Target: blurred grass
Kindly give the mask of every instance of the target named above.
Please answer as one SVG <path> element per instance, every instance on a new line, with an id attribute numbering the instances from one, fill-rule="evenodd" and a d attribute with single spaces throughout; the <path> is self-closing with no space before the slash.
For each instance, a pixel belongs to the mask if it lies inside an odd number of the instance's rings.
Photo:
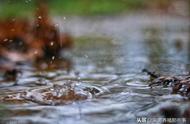
<path id="1" fill-rule="evenodd" d="M 133 10 L 139 9 L 143 7 L 144 3 L 145 0 L 48 0 L 49 2 L 50 11 L 52 14 L 61 15 L 65 14 L 66 15 L 97 15 L 108 14 L 112 14 Z M 31 16 L 35 8 L 34 0 L 18 0 L 20 1 L 14 0 L 4 0 L 0 1 L 0 17 L 25 16 Z"/>
<path id="2" fill-rule="evenodd" d="M 0 17 L 8 17 L 17 16 L 21 17 L 19 16 L 24 16 L 31 15 L 34 8 L 34 2 L 28 3 L 24 2 L 26 1 L 21 0 L 20 2 L 10 1 L 0 2 Z"/>
<path id="3" fill-rule="evenodd" d="M 4 105 L 0 104 L 0 119 L 5 116 L 5 112 L 6 108 Z"/>
<path id="4" fill-rule="evenodd" d="M 91 15 L 108 14 L 113 14 L 121 12 L 139 8 L 143 6 L 143 0 L 63 0 L 56 0 L 56 2 L 51 2 L 51 5 L 53 9 L 53 13 L 65 14 L 86 15 Z"/>

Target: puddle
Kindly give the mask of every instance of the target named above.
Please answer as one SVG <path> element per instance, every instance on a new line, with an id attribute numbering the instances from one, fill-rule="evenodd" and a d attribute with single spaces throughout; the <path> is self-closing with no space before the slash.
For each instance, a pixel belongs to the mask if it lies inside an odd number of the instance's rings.
<path id="1" fill-rule="evenodd" d="M 154 15 L 143 14 L 141 15 L 135 15 L 107 17 L 95 19 L 78 17 L 67 17 L 67 20 L 65 21 L 58 17 L 54 20 L 61 25 L 63 25 L 62 30 L 66 30 L 75 36 L 75 48 L 71 51 L 63 51 L 64 56 L 69 60 L 64 63 L 59 63 L 62 68 L 44 71 L 35 69 L 29 65 L 21 65 L 23 73 L 18 80 L 17 86 L 13 86 L 14 82 L 2 82 L 0 85 L 0 97 L 1 103 L 5 103 L 5 107 L 1 107 L 0 111 L 5 113 L 0 120 L 5 123 L 13 122 L 24 123 L 61 123 L 70 124 L 74 123 L 81 124 L 113 124 L 117 123 L 121 124 L 132 123 L 136 124 L 136 117 L 141 116 L 160 117 L 159 107 L 163 105 L 167 105 L 169 101 L 170 103 L 184 107 L 188 104 L 178 95 L 174 96 L 170 95 L 171 88 L 155 88 L 151 89 L 148 85 L 149 76 L 142 72 L 143 68 L 151 69 L 160 73 L 173 75 L 184 74 L 189 71 L 189 62 L 188 42 L 189 34 L 188 30 L 189 22 L 188 18 L 182 18 L 177 16 L 163 15 L 158 16 Z"/>

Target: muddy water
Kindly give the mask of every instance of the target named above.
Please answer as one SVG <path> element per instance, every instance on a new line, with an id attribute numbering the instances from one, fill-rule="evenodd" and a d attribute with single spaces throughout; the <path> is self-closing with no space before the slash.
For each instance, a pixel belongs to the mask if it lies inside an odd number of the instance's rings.
<path id="1" fill-rule="evenodd" d="M 172 104 L 183 108 L 187 106 L 188 102 L 183 100 L 182 96 L 176 95 L 169 95 L 172 89 L 160 87 L 151 89 L 148 85 L 149 76 L 141 72 L 144 67 L 160 73 L 176 75 L 181 74 L 185 74 L 189 71 L 188 48 L 188 40 L 189 34 L 188 29 L 189 23 L 187 18 L 183 17 L 167 15 L 144 14 L 136 15 L 126 15 L 110 17 L 72 17 L 56 18 L 55 21 L 61 28 L 61 30 L 70 32 L 75 37 L 75 48 L 71 51 L 63 51 L 63 56 L 69 60 L 71 66 L 67 69 L 58 69 L 51 71 L 39 71 L 28 65 L 21 65 L 24 72 L 19 77 L 17 86 L 13 86 L 14 82 L 2 82 L 0 85 L 0 97 L 8 96 L 24 92 L 41 91 L 41 89 L 47 89 L 54 84 L 61 84 L 68 81 L 75 82 L 75 87 L 79 89 L 82 87 L 93 87 L 99 90 L 99 93 L 90 95 L 87 99 L 78 100 L 74 100 L 64 104 L 58 105 L 45 105 L 30 101 L 24 100 L 6 101 L 1 109 L 1 119 L 3 123 L 7 122 L 26 123 L 40 123 L 89 124 L 124 124 L 128 123 L 133 124 L 137 123 L 136 118 L 140 116 L 157 117 L 163 117 L 158 110 L 164 106 L 169 106 Z"/>

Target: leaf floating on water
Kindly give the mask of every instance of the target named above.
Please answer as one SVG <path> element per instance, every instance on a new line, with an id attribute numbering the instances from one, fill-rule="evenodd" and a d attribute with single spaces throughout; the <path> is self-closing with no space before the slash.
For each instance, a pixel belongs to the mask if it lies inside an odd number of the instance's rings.
<path id="1" fill-rule="evenodd" d="M 20 97 L 22 95 L 19 93 L 15 95 L 10 95 L 3 97 L 0 98 L 0 102 L 4 104 L 21 104 L 28 103 L 27 100 L 23 99 Z"/>
<path id="2" fill-rule="evenodd" d="M 148 75 L 150 75 L 152 78 L 153 79 L 149 81 L 152 82 L 148 85 L 152 87 L 155 86 L 161 86 L 168 87 L 168 86 L 172 87 L 172 93 L 176 94 L 180 94 L 181 95 L 189 98 L 190 100 L 190 76 L 189 74 L 185 75 L 173 76 L 167 75 L 169 76 L 165 75 L 153 75 L 153 73 L 148 71 L 146 71 Z"/>
<path id="3" fill-rule="evenodd" d="M 41 105 L 61 105 L 71 103 L 77 101 L 85 100 L 90 98 L 103 91 L 100 91 L 94 87 L 88 87 L 82 88 L 84 87 L 78 87 L 74 85 L 73 86 L 71 81 L 70 84 L 64 84 L 62 85 L 56 84 L 52 86 L 49 86 L 44 88 L 28 91 L 14 95 L 4 97 L 0 100 L 4 103 L 12 101 L 19 104 L 20 103 L 25 103 L 32 102 Z"/>

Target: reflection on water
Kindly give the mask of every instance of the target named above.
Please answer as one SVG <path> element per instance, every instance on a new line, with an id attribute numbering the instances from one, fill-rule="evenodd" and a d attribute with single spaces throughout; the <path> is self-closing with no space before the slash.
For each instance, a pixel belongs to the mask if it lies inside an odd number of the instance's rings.
<path id="1" fill-rule="evenodd" d="M 64 25 L 68 27 L 71 26 L 73 27 L 69 32 L 76 36 L 75 48 L 70 52 L 63 52 L 64 56 L 66 56 L 72 61 L 73 65 L 69 72 L 66 70 L 62 69 L 43 71 L 29 69 L 23 72 L 25 73 L 19 78 L 18 86 L 13 86 L 4 82 L 0 84 L 0 97 L 8 96 L 29 91 L 38 91 L 42 89 L 46 89 L 55 85 L 59 85 L 68 81 L 76 82 L 74 87 L 81 93 L 87 91 L 91 93 L 91 97 L 87 99 L 74 101 L 68 104 L 62 104 L 57 106 L 45 105 L 41 105 L 37 104 L 33 101 L 18 101 L 8 102 L 4 111 L 6 116 L 3 117 L 2 122 L 6 122 L 15 121 L 25 123 L 61 123 L 70 124 L 74 123 L 81 124 L 113 124 L 118 123 L 122 124 L 131 123 L 136 123 L 136 117 L 141 116 L 160 117 L 159 109 L 169 104 L 180 105 L 183 109 L 188 103 L 183 102 L 182 97 L 178 95 L 168 95 L 172 91 L 168 88 L 156 88 L 152 89 L 148 87 L 148 76 L 140 71 L 144 68 L 148 68 L 165 74 L 181 74 L 185 73 L 189 70 L 188 59 L 187 42 L 188 36 L 188 27 L 189 23 L 187 19 L 183 18 L 166 16 L 160 17 L 153 15 L 148 16 L 144 15 L 132 16 L 130 15 L 125 17 L 101 18 L 97 20 L 95 18 L 94 20 L 86 18 L 70 18 Z M 85 88 L 89 88 L 81 92 L 80 90 Z M 61 24 L 61 19 L 56 20 Z M 65 65 L 59 63 L 60 66 Z"/>

